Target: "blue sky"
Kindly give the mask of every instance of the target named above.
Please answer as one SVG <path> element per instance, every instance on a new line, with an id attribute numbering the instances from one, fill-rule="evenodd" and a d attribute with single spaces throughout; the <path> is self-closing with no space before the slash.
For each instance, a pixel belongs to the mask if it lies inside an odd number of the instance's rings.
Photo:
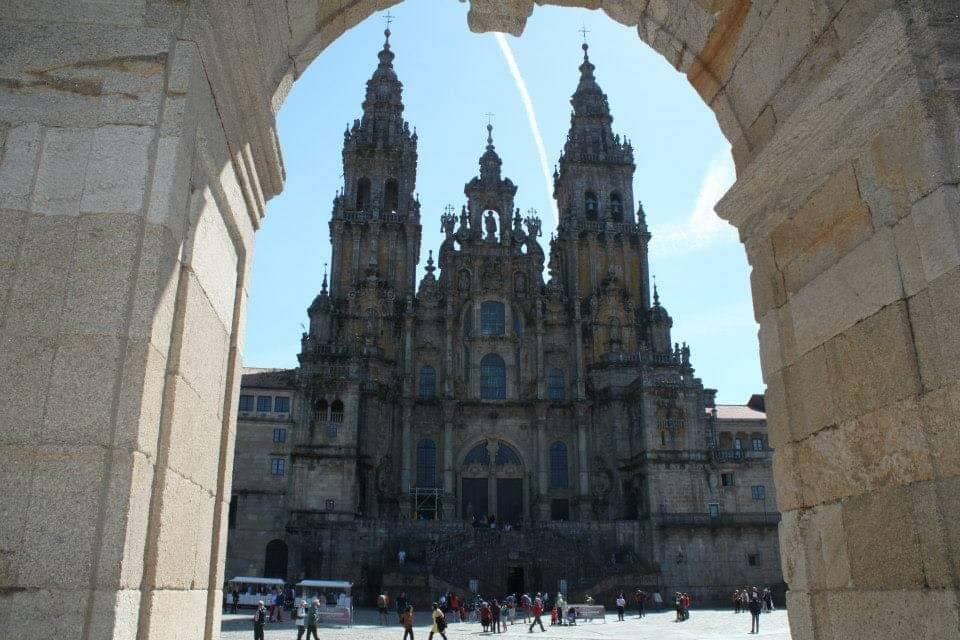
<path id="1" fill-rule="evenodd" d="M 673 339 L 690 343 L 693 364 L 706 387 L 717 388 L 720 401 L 741 403 L 762 387 L 745 255 L 733 228 L 713 214 L 713 205 L 735 178 L 729 147 L 712 114 L 683 77 L 638 38 L 635 29 L 620 26 L 600 12 L 537 6 L 522 37 L 471 34 L 466 25 L 467 4 L 452 0 L 409 0 L 392 9 L 394 65 L 404 86 L 405 117 L 419 133 L 418 191 L 422 205 L 422 267 L 428 249 L 440 247 L 440 216 L 447 203 L 459 208 L 464 201 L 463 186 L 476 172 L 485 143 L 487 112 L 493 113 L 495 143 L 504 163 L 503 172 L 519 186 L 516 202 L 523 212 L 535 207 L 543 218 L 545 242 L 556 224 L 534 130 L 540 132 L 549 172 L 557 160 L 569 125 L 569 98 L 577 83 L 582 58 L 580 29 L 585 25 L 598 81 L 609 97 L 616 131 L 632 139 L 637 167 L 633 192 L 644 204 L 651 233 L 651 270 L 656 276 L 662 302 L 674 319 Z M 344 127 L 359 116 L 366 82 L 375 67 L 385 24 L 381 13 L 357 26 L 327 48 L 298 80 L 277 118 L 288 178 L 283 193 L 269 202 L 263 227 L 257 236 L 243 363 L 248 366 L 294 367 L 308 306 L 320 287 L 324 263 L 330 259 L 328 224 L 333 196 L 341 184 L 341 153 Z M 531 120 L 516 78 L 522 78 L 535 117 Z M 513 74 L 507 57 L 514 56 Z"/>

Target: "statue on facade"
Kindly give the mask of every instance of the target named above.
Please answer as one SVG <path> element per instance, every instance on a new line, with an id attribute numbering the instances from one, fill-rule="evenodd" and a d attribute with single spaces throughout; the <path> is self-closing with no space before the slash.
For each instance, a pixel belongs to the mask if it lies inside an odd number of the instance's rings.
<path id="1" fill-rule="evenodd" d="M 492 211 L 487 211 L 484 221 L 486 236 L 486 240 L 491 241 L 496 240 L 497 227 L 497 223 Z"/>

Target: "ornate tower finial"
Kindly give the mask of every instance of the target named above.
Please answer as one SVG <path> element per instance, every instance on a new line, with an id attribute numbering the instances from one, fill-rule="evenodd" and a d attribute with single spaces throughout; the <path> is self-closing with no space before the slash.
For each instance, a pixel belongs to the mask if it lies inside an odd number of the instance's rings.
<path id="1" fill-rule="evenodd" d="M 432 250 L 433 249 L 429 250 L 428 258 L 425 269 L 426 273 L 430 276 L 433 276 L 433 274 L 436 269 L 432 255 Z"/>
<path id="2" fill-rule="evenodd" d="M 660 305 L 658 292 L 656 282 L 656 278 L 654 274 L 653 279 L 653 292 L 654 306 L 659 307 Z"/>
<path id="3" fill-rule="evenodd" d="M 493 128 L 492 124 L 488 123 L 487 128 L 488 133 L 487 140 L 487 150 L 493 150 L 494 148 L 492 136 L 492 132 Z"/>
<path id="4" fill-rule="evenodd" d="M 327 263 L 324 263 L 324 271 L 322 284 L 321 291 L 321 295 L 328 295 L 328 282 L 327 267 L 328 267 Z"/>

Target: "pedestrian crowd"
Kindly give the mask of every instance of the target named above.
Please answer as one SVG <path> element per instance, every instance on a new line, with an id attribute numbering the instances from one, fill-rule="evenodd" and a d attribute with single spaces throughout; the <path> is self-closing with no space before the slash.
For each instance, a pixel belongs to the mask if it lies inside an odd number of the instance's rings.
<path id="1" fill-rule="evenodd" d="M 761 613 L 769 613 L 775 610 L 772 593 L 769 588 L 764 588 L 761 592 L 756 586 L 751 589 L 735 590 L 733 596 L 734 613 L 738 614 L 747 611 L 751 614 L 751 634 L 755 634 L 759 633 L 760 618 Z"/>

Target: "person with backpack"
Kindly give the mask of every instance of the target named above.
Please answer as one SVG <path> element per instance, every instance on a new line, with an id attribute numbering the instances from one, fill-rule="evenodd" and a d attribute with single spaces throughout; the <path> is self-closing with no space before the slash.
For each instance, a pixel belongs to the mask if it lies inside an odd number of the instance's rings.
<path id="1" fill-rule="evenodd" d="M 254 636 L 254 640 L 264 640 L 264 628 L 267 618 L 267 612 L 263 601 L 262 600 L 258 602 L 258 606 L 253 618 Z"/>
<path id="2" fill-rule="evenodd" d="M 432 603 L 432 624 L 431 629 L 428 635 L 428 640 L 432 640 L 435 633 L 438 633 L 444 640 L 448 640 L 445 634 L 445 630 L 447 625 L 444 615 L 437 602 Z"/>
<path id="3" fill-rule="evenodd" d="M 542 623 L 541 616 L 543 612 L 543 603 L 540 597 L 538 595 L 533 602 L 532 607 L 532 612 L 533 620 L 529 627 L 528 632 L 532 634 L 534 626 L 539 625 L 542 632 L 546 631 Z"/>
<path id="4" fill-rule="evenodd" d="M 404 629 L 402 640 L 407 640 L 408 636 L 410 640 L 414 640 L 413 625 L 414 622 L 413 607 L 408 605 L 401 617 L 401 622 Z"/>
<path id="5" fill-rule="evenodd" d="M 617 595 L 616 601 L 616 610 L 617 608 L 618 621 L 624 621 L 624 616 L 626 601 L 624 597 L 622 592 Z"/>

